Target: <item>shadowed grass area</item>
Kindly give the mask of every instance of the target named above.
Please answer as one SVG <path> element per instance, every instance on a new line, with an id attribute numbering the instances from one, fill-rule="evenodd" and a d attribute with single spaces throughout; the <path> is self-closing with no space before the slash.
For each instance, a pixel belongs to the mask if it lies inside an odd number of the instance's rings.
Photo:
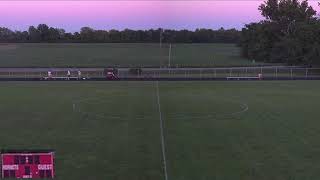
<path id="1" fill-rule="evenodd" d="M 318 107 L 320 106 L 320 84 L 315 81 L 281 81 L 275 82 L 256 81 L 252 82 L 159 82 L 160 100 L 165 129 L 165 139 L 169 178 L 177 180 L 214 179 L 316 179 L 320 177 L 318 170 L 320 157 L 318 156 L 320 132 Z M 163 180 L 163 176 L 159 121 L 156 92 L 156 82 L 2 82 L 0 88 L 0 115 L 0 147 L 6 149 L 45 149 L 56 149 L 56 169 L 57 179 L 66 179 L 70 180 L 95 178 L 104 179 Z"/>
<path id="2" fill-rule="evenodd" d="M 37 149 L 50 148 L 56 150 L 56 172 L 57 179 L 89 179 L 93 177 L 104 179 L 132 179 L 136 180 L 161 179 L 162 175 L 159 136 L 159 129 L 153 84 L 137 84 L 131 83 L 111 84 L 97 83 L 79 84 L 75 83 L 71 85 L 67 83 L 21 83 L 17 84 L 8 83 L 0 88 L 1 96 L 1 105 L 0 109 L 1 115 L 0 147 L 8 149 Z"/>
<path id="3" fill-rule="evenodd" d="M 316 167 L 319 165 L 319 157 L 317 153 L 320 147 L 318 140 L 320 136 L 319 119 L 320 114 L 318 110 L 320 97 L 318 93 L 320 86 L 317 82 L 305 82 L 301 81 L 291 82 L 267 82 L 220 82 L 204 83 L 200 82 L 170 83 L 161 83 L 160 89 L 166 129 L 168 149 L 169 176 L 174 180 L 191 179 L 293 179 L 316 179 L 320 177 Z"/>

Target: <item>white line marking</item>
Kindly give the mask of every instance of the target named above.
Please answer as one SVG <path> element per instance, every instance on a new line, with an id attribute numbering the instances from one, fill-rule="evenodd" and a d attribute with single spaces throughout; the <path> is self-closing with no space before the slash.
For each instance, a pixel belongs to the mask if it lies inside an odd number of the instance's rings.
<path id="1" fill-rule="evenodd" d="M 166 150 L 165 146 L 164 129 L 164 127 L 162 117 L 161 109 L 160 98 L 159 87 L 159 83 L 158 80 L 156 84 L 157 92 L 157 100 L 159 113 L 160 125 L 161 142 L 162 150 L 163 161 L 165 180 L 168 180 L 167 168 L 166 157 L 165 148 Z"/>
<path id="2" fill-rule="evenodd" d="M 234 115 L 241 114 L 249 110 L 249 106 L 245 103 L 243 103 L 241 104 L 243 109 L 240 111 L 232 113 L 231 115 Z"/>
<path id="3" fill-rule="evenodd" d="M 217 114 L 200 115 L 190 115 L 180 114 L 172 113 L 174 114 L 169 114 L 169 116 L 175 119 L 180 118 L 195 118 L 199 119 L 204 118 L 219 118 L 219 117 L 221 118 L 231 116 L 239 115 L 248 111 L 249 110 L 249 106 L 245 103 L 240 103 L 241 110 L 239 111 L 222 114 L 216 113 Z"/>

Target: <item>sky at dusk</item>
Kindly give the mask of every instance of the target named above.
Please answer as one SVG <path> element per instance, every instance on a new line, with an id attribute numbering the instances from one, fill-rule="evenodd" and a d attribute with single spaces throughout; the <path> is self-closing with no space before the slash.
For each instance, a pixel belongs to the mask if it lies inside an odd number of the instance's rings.
<path id="1" fill-rule="evenodd" d="M 28 1 L 0 1 L 0 26 L 9 28 L 15 30 L 25 30 L 31 25 L 36 25 L 40 23 L 44 23 L 50 26 L 62 28 L 72 32 L 77 31 L 84 26 L 89 26 L 95 29 L 117 29 L 121 30 L 126 28 L 135 29 L 165 28 L 172 29 L 188 29 L 193 30 L 196 28 L 208 28 L 217 29 L 221 27 L 241 29 L 247 23 L 261 20 L 262 18 L 257 8 L 263 1 L 258 0 L 254 1 L 191 1 L 189 0 L 185 1 L 181 0 L 177 1 L 100 1 Z M 320 10 L 315 1 L 310 2 L 319 13 Z"/>

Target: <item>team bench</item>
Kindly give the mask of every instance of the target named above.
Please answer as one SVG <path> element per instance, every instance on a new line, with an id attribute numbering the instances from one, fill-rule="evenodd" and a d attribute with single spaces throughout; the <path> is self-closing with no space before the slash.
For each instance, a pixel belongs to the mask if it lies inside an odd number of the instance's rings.
<path id="1" fill-rule="evenodd" d="M 86 78 L 72 77 L 44 77 L 41 79 L 46 80 L 83 80 Z"/>
<path id="2" fill-rule="evenodd" d="M 255 76 L 250 76 L 248 77 L 227 77 L 227 80 L 249 80 L 253 79 L 256 80 L 261 79 L 261 77 Z"/>

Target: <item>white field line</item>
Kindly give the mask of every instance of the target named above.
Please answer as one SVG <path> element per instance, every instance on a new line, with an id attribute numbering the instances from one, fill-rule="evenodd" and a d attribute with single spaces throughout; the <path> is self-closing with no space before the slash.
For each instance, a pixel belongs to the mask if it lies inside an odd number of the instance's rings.
<path id="1" fill-rule="evenodd" d="M 249 106 L 245 103 L 241 103 L 243 109 L 240 111 L 232 113 L 231 115 L 234 115 L 241 114 L 249 110 Z"/>
<path id="2" fill-rule="evenodd" d="M 168 180 L 167 168 L 166 155 L 165 148 L 166 150 L 165 145 L 164 130 L 164 126 L 162 118 L 161 106 L 160 99 L 159 87 L 159 83 L 158 80 L 156 84 L 157 94 L 157 99 L 159 115 L 160 123 L 161 144 L 162 150 L 163 167 L 164 172 L 165 180 Z"/>
<path id="3" fill-rule="evenodd" d="M 169 114 L 170 117 L 175 118 L 187 118 L 189 117 L 198 119 L 205 118 L 223 117 L 234 116 L 239 115 L 248 111 L 249 110 L 249 106 L 245 103 L 240 103 L 241 110 L 240 111 L 232 112 L 224 114 L 216 114 L 202 115 L 196 116 L 198 115 L 193 115 L 177 114 Z"/>

